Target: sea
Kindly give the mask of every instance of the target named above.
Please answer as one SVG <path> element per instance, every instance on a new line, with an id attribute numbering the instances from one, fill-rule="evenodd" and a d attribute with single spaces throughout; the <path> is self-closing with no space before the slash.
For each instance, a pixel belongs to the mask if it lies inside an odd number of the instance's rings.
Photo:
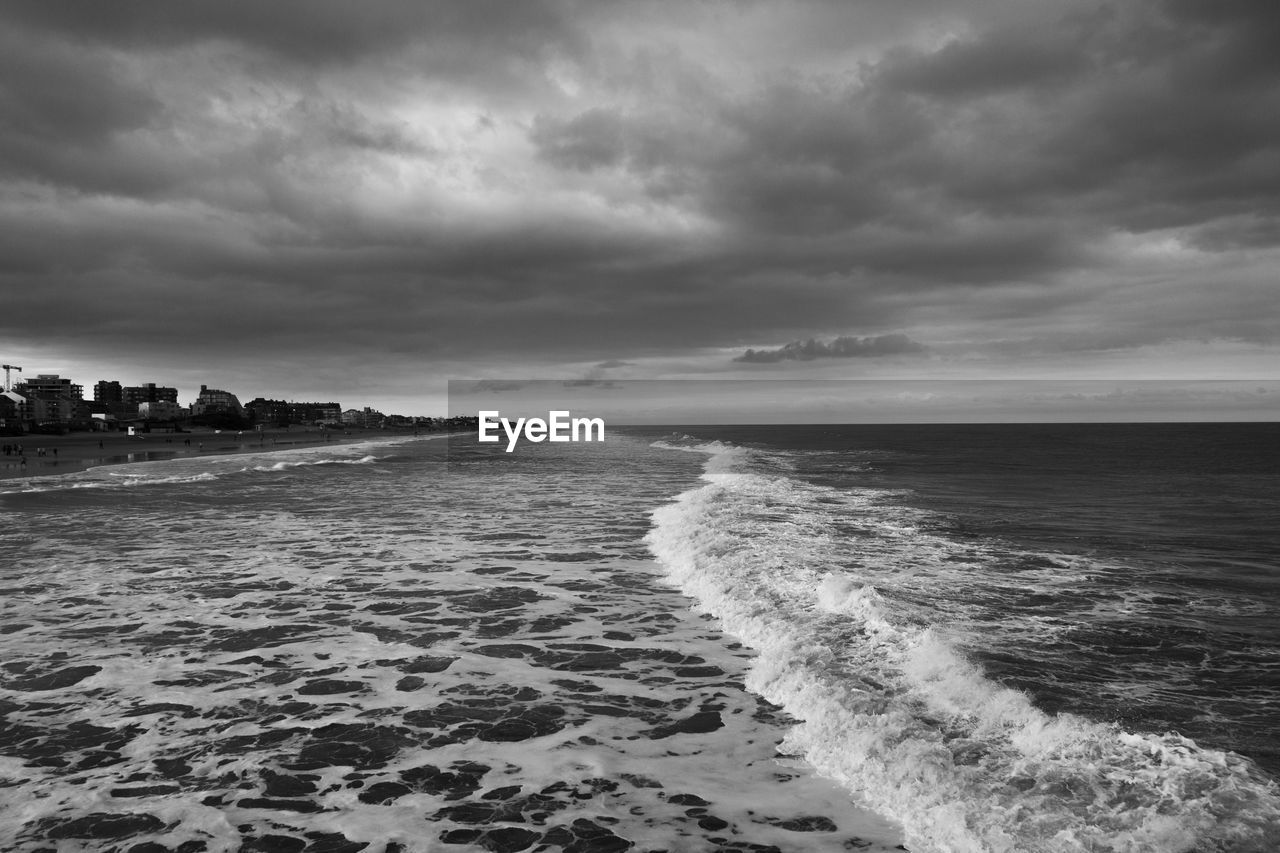
<path id="1" fill-rule="evenodd" d="M 610 427 L 603 443 L 521 443 L 512 454 L 467 435 L 376 438 L 360 443 L 108 465 L 73 474 L 0 481 L 0 851 L 334 851 L 793 851 L 1274 853 L 1280 841 L 1280 423 Z"/>

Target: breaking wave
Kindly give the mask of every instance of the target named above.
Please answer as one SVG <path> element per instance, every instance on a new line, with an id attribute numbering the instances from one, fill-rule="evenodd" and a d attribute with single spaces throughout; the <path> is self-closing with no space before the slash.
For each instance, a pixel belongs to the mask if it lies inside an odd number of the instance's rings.
<path id="1" fill-rule="evenodd" d="M 403 437 L 345 445 L 186 457 L 172 459 L 98 466 L 72 473 L 21 478 L 0 482 L 0 494 L 34 493 L 86 489 L 113 489 L 204 482 L 240 474 L 283 472 L 294 469 L 334 465 L 371 465 L 387 457 L 374 455 L 371 450 L 412 440 L 428 440 L 445 436 Z"/>
<path id="2" fill-rule="evenodd" d="M 934 549 L 938 544 L 876 490 L 837 490 L 766 472 L 750 450 L 720 443 L 700 444 L 687 437 L 653 446 L 709 454 L 701 484 L 655 511 L 647 543 L 674 583 L 757 652 L 747 687 L 799 718 L 779 749 L 802 757 L 873 808 L 902 822 L 912 850 L 1004 853 L 1090 851 L 1196 853 L 1280 850 L 1280 789 L 1245 757 L 1200 746 L 1177 734 L 1136 733 L 1070 713 L 1048 714 L 1024 694 L 993 682 L 950 641 L 936 614 L 889 599 L 880 588 L 898 572 L 911 583 L 913 548 Z"/>

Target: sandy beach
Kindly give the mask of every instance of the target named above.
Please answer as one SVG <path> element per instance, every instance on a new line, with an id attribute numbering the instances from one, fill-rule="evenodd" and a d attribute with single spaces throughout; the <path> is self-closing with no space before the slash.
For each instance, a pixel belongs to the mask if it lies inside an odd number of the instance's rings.
<path id="1" fill-rule="evenodd" d="M 2 437 L 0 445 L 21 446 L 22 453 L 0 454 L 0 480 L 72 473 L 103 465 L 154 461 L 191 456 L 242 453 L 273 449 L 310 446 L 325 443 L 337 444 L 358 442 L 395 435 L 411 435 L 413 430 L 324 429 L 297 427 L 254 431 L 198 429 L 180 433 L 152 433 L 130 436 L 121 432 L 76 432 L 63 435 L 31 434 Z"/>

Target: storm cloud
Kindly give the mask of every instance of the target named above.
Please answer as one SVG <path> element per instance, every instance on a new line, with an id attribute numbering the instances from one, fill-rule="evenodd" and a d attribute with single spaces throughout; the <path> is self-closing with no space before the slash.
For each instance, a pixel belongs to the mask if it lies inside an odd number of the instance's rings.
<path id="1" fill-rule="evenodd" d="M 762 350 L 749 349 L 733 361 L 751 363 L 774 363 L 782 361 L 810 361 L 822 358 L 871 358 L 923 352 L 925 347 L 900 333 L 880 336 L 861 338 L 849 336 L 841 336 L 826 342 L 813 339 L 792 342 L 778 348 Z"/>
<path id="2" fill-rule="evenodd" d="M 812 341 L 813 360 L 860 355 L 866 341 L 928 340 L 934 357 L 996 373 L 1032 358 L 1059 371 L 1094 370 L 1115 352 L 1165 348 L 1138 370 L 1265 371 L 1277 354 L 1275 270 L 1280 240 L 1280 13 L 1259 2 L 1102 2 L 724 3 L 432 2 L 115 3 L 108 7 L 15 0 L 0 8 L 0 338 L 31 369 L 101 369 L 76 380 L 254 383 L 243 393 L 414 399 L 425 376 L 576 375 L 605 360 L 636 370 L 794 359 Z M 1246 355 L 1215 363 L 1224 348 Z"/>

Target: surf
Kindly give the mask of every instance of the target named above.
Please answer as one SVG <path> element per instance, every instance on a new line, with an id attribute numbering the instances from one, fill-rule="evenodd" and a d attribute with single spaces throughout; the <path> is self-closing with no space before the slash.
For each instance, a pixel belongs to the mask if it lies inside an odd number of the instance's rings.
<path id="1" fill-rule="evenodd" d="M 116 489 L 146 486 L 180 485 L 214 481 L 225 477 L 257 473 L 275 473 L 318 466 L 337 465 L 371 465 L 385 457 L 378 454 L 395 445 L 446 437 L 442 434 L 427 436 L 401 436 L 327 446 L 249 451 L 240 453 L 197 455 L 169 459 L 94 466 L 82 471 L 0 481 L 0 495 L 69 491 L 87 489 Z"/>
<path id="2" fill-rule="evenodd" d="M 1051 714 L 1037 708 L 1028 696 L 991 680 L 951 642 L 936 618 L 875 586 L 899 574 L 909 586 L 914 574 L 909 558 L 935 545 L 875 490 L 838 490 L 779 475 L 746 448 L 686 439 L 655 443 L 658 448 L 705 453 L 707 458 L 700 484 L 654 511 L 646 543 L 675 585 L 757 652 L 746 686 L 799 719 L 779 748 L 841 783 L 857 800 L 902 823 L 912 850 L 983 851 L 1170 851 L 1270 851 L 1280 846 L 1280 791 L 1246 757 L 1203 747 L 1175 733 L 1141 733 L 1067 712 Z"/>

